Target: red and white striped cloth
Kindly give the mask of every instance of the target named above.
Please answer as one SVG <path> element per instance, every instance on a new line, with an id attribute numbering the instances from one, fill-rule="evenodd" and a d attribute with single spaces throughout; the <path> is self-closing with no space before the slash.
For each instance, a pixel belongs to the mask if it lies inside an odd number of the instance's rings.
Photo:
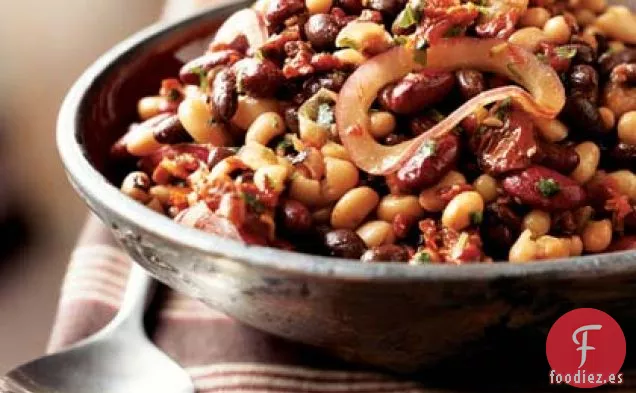
<path id="1" fill-rule="evenodd" d="M 348 392 L 368 393 L 393 392 L 431 392 L 414 382 L 404 381 L 374 372 L 357 371 L 310 348 L 271 336 L 246 326 L 188 297 L 162 287 L 151 309 L 155 323 L 149 330 L 155 343 L 189 372 L 199 392 L 247 392 L 251 393 L 268 392 L 327 392 L 331 393 Z M 107 228 L 94 217 L 89 220 L 72 256 L 62 288 L 58 312 L 48 348 L 49 352 L 54 352 L 96 332 L 115 315 L 121 302 L 131 262 L 127 254 L 116 245 Z"/>

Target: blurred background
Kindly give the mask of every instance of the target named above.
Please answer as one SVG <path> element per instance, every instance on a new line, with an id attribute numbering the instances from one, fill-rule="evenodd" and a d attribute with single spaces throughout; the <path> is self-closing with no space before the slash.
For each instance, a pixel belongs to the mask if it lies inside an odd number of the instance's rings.
<path id="1" fill-rule="evenodd" d="M 0 141 L 0 374 L 14 365 L 41 354 L 45 347 L 57 300 L 59 286 L 70 251 L 88 211 L 66 180 L 55 148 L 55 125 L 58 109 L 68 89 L 81 72 L 101 54 L 122 39 L 156 20 L 161 12 L 163 0 L 61 0 L 50 2 L 36 0 L 4 1 L 0 19 Z"/>

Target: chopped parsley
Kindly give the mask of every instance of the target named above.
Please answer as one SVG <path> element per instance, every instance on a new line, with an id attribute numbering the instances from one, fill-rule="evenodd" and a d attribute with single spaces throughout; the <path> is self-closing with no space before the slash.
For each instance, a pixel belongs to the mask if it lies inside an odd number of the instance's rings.
<path id="1" fill-rule="evenodd" d="M 260 49 L 259 49 L 255 51 L 253 57 L 257 60 L 261 61 L 265 59 L 265 57 L 263 51 Z"/>
<path id="2" fill-rule="evenodd" d="M 244 192 L 242 192 L 241 195 L 247 206 L 254 212 L 258 214 L 264 212 L 265 208 L 264 204 L 258 199 L 258 197 L 250 193 Z"/>
<path id="3" fill-rule="evenodd" d="M 394 25 L 402 29 L 406 29 L 418 23 L 421 17 L 420 12 L 416 9 L 414 9 L 411 5 L 407 5 L 401 13 L 399 14 L 394 23 Z"/>
<path id="4" fill-rule="evenodd" d="M 456 26 L 453 26 L 446 31 L 444 35 L 444 37 L 446 37 L 448 38 L 460 36 L 463 32 L 463 28 L 460 26 Z"/>
<path id="5" fill-rule="evenodd" d="M 208 86 L 207 72 L 204 68 L 199 66 L 200 67 L 195 67 L 190 70 L 194 73 L 199 75 L 199 84 L 201 89 L 203 90 L 207 90 Z"/>
<path id="6" fill-rule="evenodd" d="M 350 38 L 344 37 L 340 39 L 339 38 L 337 45 L 339 47 L 347 47 L 355 50 L 359 50 L 358 43 L 354 40 Z"/>
<path id="7" fill-rule="evenodd" d="M 293 142 L 290 139 L 286 138 L 277 143 L 276 150 L 279 151 L 285 152 L 287 149 L 293 146 Z"/>
<path id="8" fill-rule="evenodd" d="M 510 111 L 512 105 L 512 101 L 510 97 L 507 98 L 503 100 L 502 100 L 500 104 L 495 112 L 495 117 L 503 121 L 507 116 Z"/>
<path id="9" fill-rule="evenodd" d="M 546 55 L 542 53 L 537 53 L 536 55 L 537 59 L 538 59 L 545 64 L 548 64 L 549 62 L 547 55 Z"/>
<path id="10" fill-rule="evenodd" d="M 431 140 L 427 140 L 420 148 L 418 152 L 418 154 L 423 156 L 424 157 L 429 157 L 434 155 L 436 151 L 437 147 L 437 143 L 435 141 Z"/>
<path id="11" fill-rule="evenodd" d="M 560 186 L 558 182 L 552 178 L 542 178 L 537 182 L 537 186 L 542 195 L 546 197 L 551 197 L 557 194 L 560 190 Z"/>
<path id="12" fill-rule="evenodd" d="M 562 59 L 570 59 L 577 55 L 577 51 L 576 47 L 566 45 L 566 46 L 555 47 L 554 51 L 557 56 Z"/>
<path id="13" fill-rule="evenodd" d="M 317 123 L 323 126 L 329 126 L 335 123 L 335 116 L 333 110 L 333 105 L 328 103 L 323 103 L 319 105 L 316 120 Z"/>
<path id="14" fill-rule="evenodd" d="M 403 35 L 395 35 L 393 39 L 393 43 L 400 46 L 405 45 L 408 41 L 408 37 Z"/>
<path id="15" fill-rule="evenodd" d="M 178 101 L 181 97 L 181 92 L 177 89 L 173 88 L 172 90 L 171 88 L 168 94 L 168 100 L 171 101 Z"/>
<path id="16" fill-rule="evenodd" d="M 425 251 L 423 251 L 416 253 L 413 257 L 410 264 L 417 264 L 415 265 L 430 263 L 431 261 L 431 257 L 429 253 Z"/>
<path id="17" fill-rule="evenodd" d="M 473 225 L 479 225 L 482 223 L 483 219 L 483 213 L 480 211 L 475 211 L 470 213 L 470 220 Z"/>

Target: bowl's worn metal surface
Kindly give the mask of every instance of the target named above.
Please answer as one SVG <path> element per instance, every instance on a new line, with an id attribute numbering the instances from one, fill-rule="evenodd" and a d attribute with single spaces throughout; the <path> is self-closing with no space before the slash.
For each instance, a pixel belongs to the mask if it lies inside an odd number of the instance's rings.
<path id="1" fill-rule="evenodd" d="M 502 372 L 501 367 L 524 373 L 523 364 L 535 364 L 547 369 L 544 348 L 547 329 L 564 312 L 576 307 L 594 307 L 604 310 L 617 319 L 629 338 L 630 327 L 636 326 L 632 304 L 636 298 L 636 252 L 584 257 L 574 260 L 518 265 L 506 264 L 414 267 L 398 264 L 367 264 L 248 246 L 183 227 L 127 198 L 108 182 L 107 178 L 118 180 L 122 174 L 106 157 L 111 143 L 124 132 L 126 124 L 133 120 L 136 99 L 155 90 L 161 77 L 175 75 L 179 65 L 172 57 L 175 49 L 196 38 L 209 35 L 220 21 L 244 4 L 222 5 L 177 24 L 152 27 L 117 46 L 89 68 L 70 92 L 62 108 L 58 124 L 58 147 L 71 182 L 93 210 L 107 223 L 130 254 L 157 278 L 172 287 L 189 294 L 248 324 L 276 335 L 324 348 L 344 358 L 402 372 L 411 372 L 449 364 L 457 370 Z"/>

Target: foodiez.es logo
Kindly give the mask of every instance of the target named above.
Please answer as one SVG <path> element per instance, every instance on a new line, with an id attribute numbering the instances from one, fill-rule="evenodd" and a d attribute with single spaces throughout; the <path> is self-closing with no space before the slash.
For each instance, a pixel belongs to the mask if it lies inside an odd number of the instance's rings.
<path id="1" fill-rule="evenodd" d="M 624 335 L 619 325 L 611 316 L 600 310 L 589 308 L 582 308 L 573 310 L 565 314 L 556 321 L 549 332 L 546 344 L 546 353 L 551 369 L 549 377 L 551 384 L 567 384 L 575 387 L 590 388 L 608 384 L 619 384 L 623 382 L 623 375 L 620 371 L 626 355 L 626 344 Z"/>

